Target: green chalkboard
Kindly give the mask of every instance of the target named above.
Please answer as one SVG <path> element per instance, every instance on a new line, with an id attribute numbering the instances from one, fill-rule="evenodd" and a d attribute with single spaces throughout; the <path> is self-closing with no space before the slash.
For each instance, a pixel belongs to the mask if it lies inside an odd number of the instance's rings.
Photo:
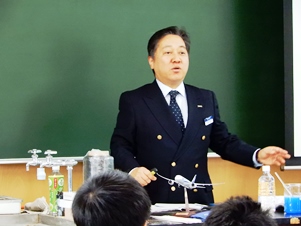
<path id="1" fill-rule="evenodd" d="M 229 129 L 248 142 L 258 146 L 267 145 L 284 145 L 283 126 L 283 62 L 282 23 L 282 1 L 242 1 L 198 0 L 184 1 L 180 0 L 148 1 L 102 1 L 90 0 L 84 1 L 62 0 L 1 0 L 0 5 L 0 158 L 31 158 L 27 151 L 34 148 L 44 151 L 50 149 L 58 151 L 58 156 L 82 156 L 92 148 L 109 149 L 110 138 L 113 131 L 118 110 L 118 101 L 121 93 L 153 81 L 153 75 L 148 65 L 146 47 L 149 37 L 157 30 L 167 26 L 176 25 L 185 27 L 190 34 L 192 40 L 189 71 L 185 81 L 196 86 L 214 90 L 219 101 L 222 119 L 227 122 Z"/>

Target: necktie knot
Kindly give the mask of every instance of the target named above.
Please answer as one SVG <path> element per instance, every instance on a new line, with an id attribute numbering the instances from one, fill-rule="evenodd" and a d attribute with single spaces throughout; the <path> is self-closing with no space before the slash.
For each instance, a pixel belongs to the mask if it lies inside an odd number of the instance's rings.
<path id="1" fill-rule="evenodd" d="M 179 93 L 179 92 L 175 90 L 171 90 L 169 93 L 170 97 L 172 98 L 176 98 L 176 97 Z"/>

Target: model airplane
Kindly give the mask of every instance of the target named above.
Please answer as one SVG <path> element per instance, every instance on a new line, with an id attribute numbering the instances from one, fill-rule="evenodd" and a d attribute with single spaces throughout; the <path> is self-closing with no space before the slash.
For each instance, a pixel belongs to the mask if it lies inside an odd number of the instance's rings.
<path id="1" fill-rule="evenodd" d="M 174 179 L 175 180 L 167 178 L 159 174 L 157 169 L 152 169 L 151 172 L 152 172 L 163 179 L 167 180 L 170 185 L 173 185 L 174 183 L 178 184 L 178 185 L 188 189 L 202 188 L 206 188 L 204 187 L 207 186 L 217 185 L 218 184 L 204 183 L 197 183 L 195 182 L 196 178 L 197 175 L 195 175 L 191 181 L 184 177 L 180 175 L 176 175 Z M 221 184 L 220 182 L 219 184 Z"/>
<path id="2" fill-rule="evenodd" d="M 156 175 L 162 178 L 163 179 L 167 180 L 170 185 L 172 185 L 175 183 L 179 185 L 177 186 L 181 186 L 184 188 L 184 192 L 185 210 L 186 210 L 185 213 L 178 213 L 178 215 L 185 216 L 189 216 L 194 213 L 189 207 L 189 203 L 187 189 L 204 188 L 206 187 L 204 186 L 211 186 L 216 184 L 202 183 L 197 183 L 195 182 L 196 178 L 197 175 L 195 175 L 191 181 L 180 175 L 176 175 L 174 179 L 170 179 L 158 174 L 158 170 L 155 168 L 154 168 L 150 170 L 152 174 Z"/>

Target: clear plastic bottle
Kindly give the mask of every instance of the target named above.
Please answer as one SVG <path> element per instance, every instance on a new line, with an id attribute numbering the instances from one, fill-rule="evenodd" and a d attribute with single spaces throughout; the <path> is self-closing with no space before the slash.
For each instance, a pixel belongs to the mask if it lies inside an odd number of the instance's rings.
<path id="1" fill-rule="evenodd" d="M 270 166 L 262 166 L 263 175 L 259 178 L 258 183 L 258 200 L 261 204 L 262 209 L 266 210 L 268 209 L 271 211 L 269 212 L 274 212 L 275 208 L 275 197 L 276 193 L 275 186 L 275 181 L 274 177 L 270 174 Z"/>
<path id="2" fill-rule="evenodd" d="M 49 200 L 49 207 L 50 207 L 49 211 L 51 215 L 57 216 L 61 216 L 62 214 L 62 210 L 58 207 L 58 203 L 57 200 L 63 198 L 64 180 L 64 175 L 60 173 L 60 166 L 58 165 L 53 165 L 52 168 L 52 174 L 48 176 L 49 188 L 49 195 L 50 193 Z"/>
<path id="3" fill-rule="evenodd" d="M 101 172 L 108 170 L 113 170 L 114 168 L 114 159 L 111 155 L 110 157 L 109 151 L 105 150 L 93 149 L 90 151 L 88 151 L 83 160 L 83 171 L 84 181 L 85 181 L 89 178 L 98 174 Z"/>

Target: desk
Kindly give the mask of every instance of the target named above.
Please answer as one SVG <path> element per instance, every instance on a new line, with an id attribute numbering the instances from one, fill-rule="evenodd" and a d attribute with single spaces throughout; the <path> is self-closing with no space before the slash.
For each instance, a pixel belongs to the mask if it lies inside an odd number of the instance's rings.
<path id="1" fill-rule="evenodd" d="M 273 218 L 275 219 L 279 226 L 298 225 L 301 225 L 301 214 L 295 215 L 288 215 L 281 213 L 274 213 L 274 214 Z"/>
<path id="2" fill-rule="evenodd" d="M 286 226 L 297 225 L 301 225 L 301 214 L 297 215 L 292 215 L 286 216 L 285 214 L 281 213 L 274 213 L 273 217 L 276 221 L 279 226 Z M 154 220 L 150 219 L 148 225 L 151 226 L 169 226 L 173 225 L 180 226 L 199 226 L 203 225 L 202 223 L 190 224 L 186 224 L 170 222 L 161 222 L 157 220 Z M 297 221 L 300 223 L 293 223 Z"/>

